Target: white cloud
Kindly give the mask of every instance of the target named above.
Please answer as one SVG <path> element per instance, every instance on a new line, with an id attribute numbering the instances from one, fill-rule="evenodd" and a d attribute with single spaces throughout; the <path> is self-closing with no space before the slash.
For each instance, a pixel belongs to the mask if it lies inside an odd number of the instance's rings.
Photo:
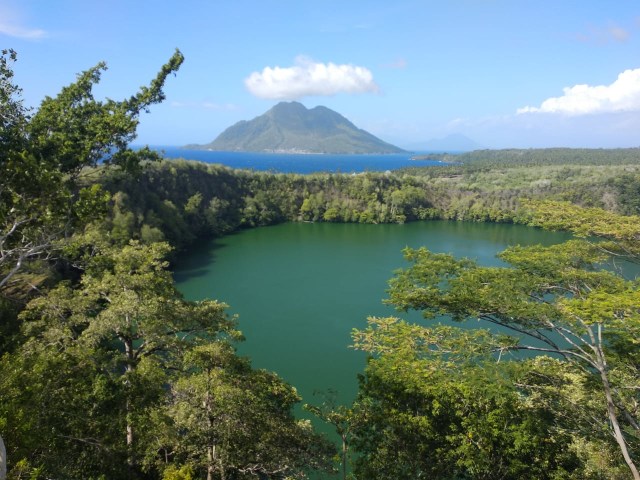
<path id="1" fill-rule="evenodd" d="M 21 16 L 19 11 L 6 5 L 0 5 L 0 35 L 23 39 L 32 40 L 43 38 L 47 36 L 47 32 L 41 29 L 28 28 L 22 25 Z"/>
<path id="2" fill-rule="evenodd" d="M 538 107 L 527 106 L 517 110 L 517 114 L 530 113 L 559 113 L 569 115 L 581 115 L 599 113 L 608 113 L 640 110 L 640 69 L 627 70 L 619 74 L 617 79 L 610 85 L 593 86 L 582 84 L 563 88 L 564 95 L 547 99 Z"/>
<path id="3" fill-rule="evenodd" d="M 605 44 L 612 42 L 624 43 L 630 39 L 631 35 L 630 31 L 610 21 L 606 26 L 603 27 L 591 25 L 587 28 L 586 32 L 576 34 L 576 39 L 582 42 L 588 43 Z"/>
<path id="4" fill-rule="evenodd" d="M 22 27 L 16 25 L 12 25 L 4 23 L 0 23 L 0 35 L 4 35 L 12 37 L 17 38 L 32 40 L 43 38 L 47 35 L 45 31 L 40 29 L 30 29 Z"/>
<path id="5" fill-rule="evenodd" d="M 626 30 L 621 27 L 615 25 L 611 25 L 608 30 L 611 37 L 615 40 L 619 42 L 626 42 L 630 37 L 630 33 Z"/>
<path id="6" fill-rule="evenodd" d="M 341 93 L 347 93 L 351 94 L 376 92 L 380 90 L 373 79 L 373 75 L 367 68 L 348 64 L 337 65 L 333 63 L 318 63 L 308 58 L 300 56 L 296 58 L 294 66 L 284 68 L 278 67 L 266 67 L 260 72 L 254 72 L 243 81 L 249 92 L 260 98 L 282 100 L 290 100 L 297 99 L 307 96 L 329 96 Z"/>

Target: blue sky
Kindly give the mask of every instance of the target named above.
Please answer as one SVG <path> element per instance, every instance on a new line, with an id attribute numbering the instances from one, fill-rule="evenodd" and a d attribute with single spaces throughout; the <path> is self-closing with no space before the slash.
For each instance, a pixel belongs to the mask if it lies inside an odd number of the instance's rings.
<path id="1" fill-rule="evenodd" d="M 14 68 L 26 104 L 33 106 L 75 79 L 75 75 L 103 60 L 110 66 L 96 92 L 96 97 L 125 98 L 152 78 L 177 47 L 187 58 L 176 77 L 169 78 L 165 89 L 167 100 L 142 117 L 137 143 L 172 145 L 209 142 L 231 124 L 260 115 L 281 100 L 299 100 L 309 108 L 322 104 L 340 113 L 360 127 L 400 147 L 416 148 L 426 140 L 462 133 L 486 148 L 531 147 L 640 147 L 640 3 L 636 0 L 527 1 L 511 0 L 383 1 L 203 0 L 159 1 L 143 0 L 0 0 L 0 48 L 14 48 L 20 56 Z"/>

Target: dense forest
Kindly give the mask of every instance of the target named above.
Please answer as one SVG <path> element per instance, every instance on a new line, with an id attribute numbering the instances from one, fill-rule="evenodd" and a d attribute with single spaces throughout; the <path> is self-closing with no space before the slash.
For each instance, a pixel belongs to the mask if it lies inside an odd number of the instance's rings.
<path id="1" fill-rule="evenodd" d="M 443 167 L 419 167 L 386 173 L 293 175 L 238 170 L 184 160 L 167 161 L 149 149 L 130 149 L 141 113 L 164 99 L 163 85 L 183 62 L 178 51 L 151 82 L 125 101 L 95 100 L 92 92 L 106 66 L 98 64 L 33 112 L 24 108 L 13 74 L 16 52 L 4 51 L 0 57 L 0 443 L 0 478 L 19 479 L 289 479 L 334 474 L 353 479 L 640 479 L 636 464 L 640 454 L 640 356 L 640 297 L 637 281 L 606 265 L 640 261 L 640 166 L 637 149 L 601 151 L 578 150 L 480 151 L 456 157 Z M 509 267 L 482 267 L 471 261 L 420 249 L 404 251 L 409 266 L 391 278 L 388 302 L 400 311 L 421 310 L 425 321 L 415 325 L 398 318 L 370 318 L 368 328 L 353 333 L 353 347 L 370 354 L 353 405 L 335 405 L 332 401 L 304 407 L 336 430 L 338 444 L 316 433 L 310 422 L 295 418 L 294 407 L 302 402 L 295 389 L 271 372 L 256 369 L 234 349 L 243 338 L 222 299 L 188 303 L 175 288 L 170 269 L 171 257 L 197 240 L 218 237 L 240 229 L 291 221 L 385 223 L 433 219 L 510 222 L 574 232 L 574 240 L 550 247 L 511 247 L 499 255 Z M 461 323 L 460 328 L 437 324 L 440 314 Z M 465 324 L 502 325 L 504 333 Z"/>
<path id="2" fill-rule="evenodd" d="M 583 164 L 533 165 L 505 165 L 479 169 L 476 164 L 415 168 L 383 173 L 339 174 L 320 173 L 304 175 L 235 170 L 222 166 L 183 160 L 175 160 L 150 163 L 136 177 L 120 171 L 104 171 L 93 179 L 112 195 L 113 202 L 109 218 L 112 236 L 119 239 L 166 240 L 179 249 L 198 238 L 221 235 L 239 229 L 291 221 L 375 223 L 402 223 L 416 220 L 441 219 L 525 223 L 529 221 L 521 200 L 532 199 L 564 200 L 586 207 L 597 207 L 625 215 L 640 214 L 640 161 L 609 165 L 609 155 L 604 153 L 602 165 Z"/>
<path id="3" fill-rule="evenodd" d="M 438 160 L 445 163 L 457 164 L 476 169 L 493 167 L 507 164 L 513 166 L 518 165 L 522 166 L 549 165 L 627 165 L 637 163 L 640 159 L 640 148 L 594 149 L 566 148 L 547 148 L 543 149 L 514 149 L 492 150 L 476 150 L 457 154 L 439 153 L 434 153 L 426 155 L 415 155 L 414 159 L 419 160 L 423 159 Z"/>

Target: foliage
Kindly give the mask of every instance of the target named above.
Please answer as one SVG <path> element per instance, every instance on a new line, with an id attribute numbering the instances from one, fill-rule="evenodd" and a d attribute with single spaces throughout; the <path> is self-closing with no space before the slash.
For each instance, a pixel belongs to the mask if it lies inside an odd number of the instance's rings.
<path id="1" fill-rule="evenodd" d="M 562 229 L 567 230 L 582 238 L 596 237 L 605 241 L 597 242 L 596 246 L 603 254 L 612 255 L 619 259 L 636 262 L 640 259 L 640 246 L 638 242 L 640 235 L 640 217 L 619 215 L 596 208 L 582 208 L 567 202 L 542 202 L 538 201 L 525 203 L 531 210 L 529 221 L 531 225 L 538 226 L 549 229 Z"/>
<path id="2" fill-rule="evenodd" d="M 636 282 L 627 280 L 613 271 L 597 268 L 614 254 L 637 259 L 637 218 L 616 217 L 600 209 L 582 209 L 563 203 L 529 204 L 533 221 L 548 227 L 564 227 L 584 236 L 597 235 L 603 241 L 573 240 L 554 246 L 510 247 L 499 255 L 510 267 L 483 267 L 468 259 L 456 259 L 450 255 L 433 253 L 425 249 L 405 249 L 405 257 L 412 265 L 396 273 L 390 284 L 390 302 L 401 310 L 417 309 L 428 319 L 436 319 L 445 314 L 458 322 L 478 321 L 489 329 L 472 331 L 442 326 L 427 327 L 409 326 L 392 319 L 374 321 L 370 330 L 355 333 L 356 346 L 381 356 L 366 369 L 369 376 L 379 363 L 383 366 L 399 357 L 408 365 L 414 365 L 402 355 L 415 351 L 427 361 L 425 368 L 440 371 L 452 363 L 462 369 L 469 360 L 476 362 L 484 355 L 497 361 L 518 364 L 522 357 L 511 357 L 509 352 L 524 351 L 555 355 L 562 360 L 563 368 L 588 375 L 581 385 L 586 392 L 572 421 L 561 420 L 557 406 L 549 405 L 559 424 L 583 438 L 599 439 L 607 450 L 617 443 L 619 461 L 625 461 L 636 479 L 638 475 L 634 460 L 640 452 L 637 406 L 638 361 L 636 340 L 640 335 L 640 300 Z M 521 385 L 522 392 L 531 396 L 531 389 L 540 390 L 526 383 Z M 557 371 L 543 370 L 538 377 L 553 378 Z M 403 379 L 399 388 L 408 388 L 409 379 Z M 556 382 L 555 386 L 564 394 L 569 391 Z M 409 372 L 420 372 L 418 366 L 411 366 Z"/>
<path id="3" fill-rule="evenodd" d="M 221 415 L 213 430 L 224 441 L 215 444 L 224 459 L 220 478 L 254 478 L 259 476 L 303 478 L 308 471 L 327 468 L 332 448 L 315 434 L 308 423 L 296 422 L 291 409 L 299 399 L 294 389 L 269 372 L 257 371 L 236 356 L 229 342 L 242 339 L 233 319 L 225 314 L 226 305 L 216 301 L 188 302 L 176 291 L 166 258 L 172 248 L 162 240 L 189 238 L 187 223 L 200 235 L 205 227 L 218 235 L 237 226 L 232 201 L 194 191 L 178 206 L 147 191 L 152 206 L 141 224 L 128 205 L 129 195 L 117 191 L 112 197 L 99 181 L 137 182 L 145 161 L 157 158 L 149 149 L 131 150 L 127 144 L 134 139 L 140 113 L 165 98 L 161 89 L 168 75 L 176 71 L 184 59 L 178 50 L 150 85 L 124 101 L 96 101 L 91 93 L 105 68 L 102 63 L 82 74 L 55 98 L 46 98 L 33 116 L 21 106 L 20 89 L 12 82 L 14 53 L 6 50 L 0 58 L 1 133 L 0 160 L 0 327 L 4 335 L 0 360 L 0 431 L 7 442 L 9 478 L 122 479 L 193 478 L 203 465 L 200 450 L 208 446 L 199 424 L 180 415 L 191 407 L 195 413 L 201 405 L 188 402 L 212 394 Z M 222 361 L 216 388 L 191 391 L 206 374 L 205 360 Z M 216 185 L 226 192 L 235 192 L 229 175 Z"/>
<path id="4" fill-rule="evenodd" d="M 122 249 L 106 248 L 88 260 L 85 273 L 77 286 L 62 282 L 45 296 L 32 300 L 23 314 L 25 335 L 30 339 L 13 357 L 7 356 L 7 370 L 22 362 L 21 375 L 6 377 L 3 392 L 13 392 L 14 403 L 11 407 L 16 424 L 12 431 L 13 454 L 20 459 L 21 452 L 15 449 L 18 444 L 27 446 L 23 454 L 32 463 L 36 461 L 45 465 L 48 472 L 64 476 L 89 478 L 94 472 L 110 473 L 109 478 L 128 478 L 135 472 L 148 430 L 150 410 L 165 397 L 164 385 L 171 379 L 169 367 L 176 367 L 183 352 L 193 344 L 218 335 L 236 336 L 232 321 L 224 315 L 224 305 L 213 301 L 190 303 L 182 300 L 162 259 L 167 250 L 165 243 L 146 246 L 134 243 Z M 55 459 L 62 447 L 77 452 L 74 463 L 67 459 L 60 465 Z M 97 459 L 111 451 L 111 459 L 102 465 Z M 15 418 L 18 411 L 33 412 L 37 415 Z M 40 448 L 28 448 L 27 439 L 35 440 Z M 41 441 L 51 438 L 48 448 L 43 449 Z M 45 429 L 37 440 L 32 435 L 41 428 Z M 93 419 L 87 413 L 95 410 L 97 418 Z M 48 405 L 43 411 L 41 401 Z"/>
<path id="5" fill-rule="evenodd" d="M 114 381 L 109 372 L 115 366 L 109 356 L 75 345 L 60 352 L 32 339 L 14 354 L 5 354 L 0 362 L 2 398 L 0 404 L 0 427 L 6 440 L 10 472 L 19 478 L 18 472 L 25 470 L 25 465 L 37 468 L 43 476 L 38 478 L 97 478 L 104 474 L 109 478 L 129 478 L 124 441 L 120 439 L 124 430 L 122 403 L 118 399 L 123 387 Z"/>
<path id="6" fill-rule="evenodd" d="M 326 392 L 321 392 L 324 400 L 320 405 L 305 404 L 303 408 L 325 423 L 332 426 L 340 439 L 341 445 L 340 451 L 334 457 L 334 462 L 340 466 L 342 478 L 344 480 L 348 478 L 349 465 L 351 464 L 351 444 L 354 430 L 359 427 L 363 409 L 357 401 L 351 406 L 340 405 L 336 403 L 337 392 L 331 389 Z"/>
<path id="7" fill-rule="evenodd" d="M 131 237 L 147 241 L 165 239 L 180 250 L 199 238 L 224 235 L 234 230 L 291 221 L 374 223 L 403 223 L 417 220 L 438 219 L 526 223 L 530 220 L 522 199 L 548 199 L 568 201 L 587 207 L 598 207 L 621 213 L 633 213 L 638 190 L 633 190 L 640 168 L 638 163 L 625 163 L 610 161 L 607 152 L 601 152 L 600 164 L 596 164 L 590 151 L 587 157 L 594 161 L 572 164 L 498 164 L 482 167 L 475 164 L 408 169 L 391 173 L 332 174 L 320 173 L 304 175 L 234 170 L 221 166 L 178 160 L 165 161 L 151 166 L 137 179 L 114 173 L 101 180 L 101 185 L 115 197 L 111 212 L 112 236 L 125 242 Z M 572 152 L 575 157 L 580 158 L 580 152 Z"/>
<path id="8" fill-rule="evenodd" d="M 9 152 L 8 147 L 19 148 L 24 140 L 22 133 L 27 117 L 27 111 L 20 100 L 21 89 L 13 83 L 13 75 L 12 65 L 17 59 L 16 51 L 3 49 L 0 56 L 0 104 L 2 108 L 0 112 L 0 144 L 4 147 L 0 152 L 0 160 L 4 160 Z"/>
<path id="9" fill-rule="evenodd" d="M 102 62 L 78 76 L 77 81 L 64 88 L 56 98 L 47 97 L 34 115 L 30 115 L 19 98 L 21 91 L 13 82 L 11 62 L 16 60 L 15 52 L 3 50 L 0 62 L 0 97 L 2 101 L 2 121 L 0 133 L 0 250 L 0 289 L 5 288 L 18 272 L 31 260 L 49 256 L 56 251 L 60 241 L 70 236 L 73 229 L 98 217 L 104 210 L 108 198 L 98 185 L 83 189 L 79 177 L 84 168 L 113 164 L 127 171 L 138 170 L 141 160 L 157 158 L 148 148 L 133 152 L 127 144 L 134 139 L 140 113 L 164 99 L 162 88 L 168 75 L 176 71 L 184 59 L 178 50 L 148 87 L 143 87 L 136 95 L 119 102 L 112 100 L 101 102 L 94 99 L 92 92 L 106 66 Z"/>
<path id="10" fill-rule="evenodd" d="M 234 230 L 289 221 L 396 223 L 433 218 L 516 222 L 571 231 L 579 238 L 558 246 L 510 247 L 500 257 L 511 267 L 489 268 L 422 249 L 404 252 L 412 266 L 398 273 L 391 283 L 390 301 L 402 310 L 417 309 L 436 322 L 446 315 L 461 323 L 478 320 L 485 329 L 411 325 L 394 318 L 370 320 L 370 328 L 354 334 L 355 346 L 372 354 L 360 383 L 360 395 L 352 407 L 325 405 L 307 408 L 335 427 L 344 444 L 339 459 L 346 477 L 350 448 L 356 452 L 354 473 L 360 478 L 626 478 L 640 451 L 638 382 L 640 323 L 637 281 L 627 279 L 617 271 L 622 262 L 638 262 L 640 221 L 618 213 L 639 213 L 638 149 L 603 151 L 567 150 L 476 152 L 460 158 L 465 164 L 387 173 L 289 175 L 243 171 L 185 161 L 144 162 L 159 158 L 155 151 L 130 149 L 141 113 L 164 99 L 163 83 L 183 62 L 177 51 L 149 85 L 124 101 L 97 101 L 92 93 L 106 67 L 103 62 L 83 73 L 55 98 L 46 98 L 35 114 L 24 107 L 13 79 L 14 51 L 3 50 L 0 60 L 0 433 L 6 440 L 11 478 L 227 478 L 305 478 L 310 470 L 329 471 L 334 449 L 291 413 L 300 400 L 296 390 L 271 373 L 254 369 L 232 349 L 241 336 L 220 301 L 186 302 L 175 289 L 166 261 L 170 252 L 205 237 L 223 235 Z M 517 355 L 517 351 L 551 354 L 532 357 Z"/>
<path id="11" fill-rule="evenodd" d="M 328 470 L 330 466 L 327 461 L 334 447 L 313 433 L 309 424 L 294 418 L 292 408 L 300 399 L 295 390 L 271 373 L 252 369 L 246 360 L 236 356 L 230 345 L 224 341 L 211 343 L 194 348 L 185 357 L 184 365 L 185 373 L 172 387 L 166 414 L 171 422 L 171 428 L 179 433 L 160 448 L 174 452 L 176 462 L 193 465 L 198 472 L 209 479 L 246 478 L 306 478 L 307 472 L 320 469 Z"/>
<path id="12" fill-rule="evenodd" d="M 406 323 L 394 318 L 381 319 L 371 318 L 368 330 L 355 333 L 355 346 L 374 355 L 369 361 L 361 381 L 358 401 L 363 407 L 359 426 L 354 430 L 354 445 L 359 455 L 354 469 L 358 478 L 388 478 L 409 479 L 418 478 L 529 479 L 587 478 L 578 473 L 580 463 L 576 454 L 571 448 L 571 436 L 555 427 L 555 412 L 546 405 L 530 401 L 511 386 L 512 374 L 505 363 L 490 362 L 490 335 L 482 330 L 458 330 L 451 327 L 435 327 L 431 329 Z"/>
<path id="13" fill-rule="evenodd" d="M 82 168 L 99 164 L 114 164 L 127 171 L 139 168 L 141 161 L 158 157 L 148 149 L 134 150 L 129 149 L 129 143 L 135 139 L 140 113 L 147 111 L 151 105 L 162 102 L 166 98 L 162 89 L 168 76 L 178 70 L 184 59 L 183 55 L 177 50 L 147 87 L 142 87 L 138 93 L 122 101 L 107 100 L 103 102 L 94 99 L 92 91 L 106 69 L 106 64 L 102 61 L 92 68 L 80 74 L 74 83 L 66 87 L 54 98 L 46 97 L 35 115 L 30 120 L 27 127 L 30 148 L 40 159 L 51 159 L 59 170 L 65 173 L 78 173 Z"/>
<path id="14" fill-rule="evenodd" d="M 171 465 L 165 469 L 163 473 L 162 480 L 193 480 L 193 467 L 190 465 L 186 465 L 179 468 Z"/>
<path id="15" fill-rule="evenodd" d="M 477 150 L 460 154 L 430 154 L 419 157 L 433 160 L 468 165 L 474 168 L 491 168 L 502 165 L 521 166 L 564 165 L 613 165 L 636 164 L 640 161 L 640 148 L 595 149 L 579 148 L 544 148 L 540 149 L 513 149 L 491 150 Z"/>
<path id="16" fill-rule="evenodd" d="M 61 282 L 44 297 L 33 299 L 22 314 L 27 342 L 15 354 L 5 356 L 0 366 L 0 387 L 5 394 L 0 405 L 0 419 L 5 419 L 3 429 L 12 440 L 9 457 L 41 466 L 46 475 L 62 478 L 92 478 L 99 472 L 111 478 L 134 478 L 162 470 L 168 475 L 187 475 L 189 465 L 197 472 L 210 472 L 213 478 L 254 478 L 256 474 L 274 476 L 285 474 L 302 479 L 308 470 L 327 469 L 332 447 L 314 434 L 309 424 L 296 422 L 291 407 L 300 400 L 294 389 L 269 372 L 252 370 L 248 362 L 237 357 L 228 342 L 241 338 L 234 321 L 224 314 L 225 305 L 215 301 L 185 302 L 175 289 L 163 257 L 169 250 L 165 243 L 142 245 L 133 241 L 125 248 L 91 242 L 91 255 L 78 259 L 85 270 L 78 283 Z M 72 459 L 60 456 L 60 452 L 74 452 Z M 207 447 L 215 452 L 207 465 Z"/>

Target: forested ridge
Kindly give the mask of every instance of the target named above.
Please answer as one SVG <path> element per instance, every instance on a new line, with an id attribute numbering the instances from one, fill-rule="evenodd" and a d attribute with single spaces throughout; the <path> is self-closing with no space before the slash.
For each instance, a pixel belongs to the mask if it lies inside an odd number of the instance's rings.
<path id="1" fill-rule="evenodd" d="M 163 86 L 180 67 L 183 55 L 177 51 L 149 85 L 124 101 L 97 101 L 91 92 L 106 68 L 103 63 L 81 74 L 55 98 L 46 98 L 35 113 L 24 108 L 12 76 L 16 53 L 4 50 L 0 59 L 0 423 L 0 476 L 12 479 L 287 479 L 319 474 L 361 479 L 639 479 L 636 463 L 640 454 L 639 381 L 640 298 L 637 281 L 603 265 L 640 262 L 640 184 L 636 149 L 597 151 L 560 149 L 533 151 L 480 151 L 457 157 L 455 164 L 382 173 L 293 175 L 237 170 L 185 160 L 164 160 L 147 148 L 131 150 L 140 114 L 164 99 Z M 353 347 L 370 354 L 353 405 L 335 405 L 332 400 L 304 407 L 336 430 L 339 445 L 317 434 L 309 422 L 296 419 L 292 408 L 303 399 L 274 373 L 255 369 L 234 350 L 243 337 L 235 319 L 227 314 L 224 299 L 188 303 L 175 288 L 170 270 L 171 257 L 197 240 L 225 235 L 236 230 L 290 221 L 396 223 L 431 219 L 513 222 L 574 232 L 574 240 L 555 246 L 510 247 L 499 255 L 507 267 L 482 267 L 471 261 L 421 249 L 404 251 L 408 266 L 391 278 L 387 302 L 398 309 L 422 311 L 425 321 L 415 325 L 398 318 L 370 318 L 368 328 L 353 332 Z M 439 315 L 447 315 L 464 328 L 438 324 Z M 490 326 L 502 326 L 499 336 Z"/>
<path id="2" fill-rule="evenodd" d="M 184 160 L 168 160 L 147 165 L 143 172 L 135 177 L 121 172 L 110 172 L 97 178 L 98 182 L 112 194 L 112 235 L 117 238 L 166 239 L 179 249 L 197 238 L 221 235 L 239 229 L 291 221 L 374 223 L 401 223 L 418 220 L 438 219 L 526 223 L 528 218 L 521 207 L 523 199 L 541 199 L 565 200 L 586 207 L 598 207 L 621 214 L 638 214 L 640 206 L 640 161 L 612 165 L 604 153 L 602 164 L 516 165 L 508 164 L 478 169 L 476 164 L 416 168 L 384 173 L 336 174 L 320 173 L 304 175 L 235 170 L 222 166 Z"/>
<path id="3" fill-rule="evenodd" d="M 448 163 L 461 164 L 476 169 L 489 168 L 505 164 L 512 165 L 532 166 L 553 165 L 622 165 L 638 163 L 640 159 L 640 148 L 591 149 L 583 148 L 540 148 L 536 149 L 475 150 L 458 154 L 440 153 L 414 156 L 415 160 L 426 159 L 437 160 Z"/>

